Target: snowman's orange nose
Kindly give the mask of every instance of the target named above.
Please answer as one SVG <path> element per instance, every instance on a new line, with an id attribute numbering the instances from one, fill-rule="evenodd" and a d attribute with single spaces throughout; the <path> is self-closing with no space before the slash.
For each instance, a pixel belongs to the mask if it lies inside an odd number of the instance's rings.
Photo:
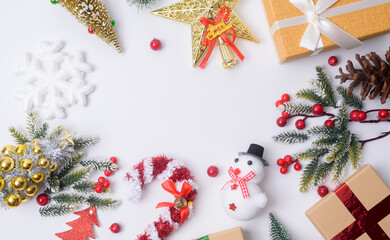
<path id="1" fill-rule="evenodd" d="M 238 168 L 237 168 L 233 170 L 233 172 L 235 175 L 239 175 L 241 172 L 242 171 Z"/>

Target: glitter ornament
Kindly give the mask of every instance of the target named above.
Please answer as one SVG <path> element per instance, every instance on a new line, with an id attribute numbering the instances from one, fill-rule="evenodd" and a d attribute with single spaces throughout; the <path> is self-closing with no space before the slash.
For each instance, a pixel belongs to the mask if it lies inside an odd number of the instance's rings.
<path id="1" fill-rule="evenodd" d="M 48 159 L 44 157 L 43 157 L 39 159 L 38 162 L 38 166 L 41 168 L 45 168 L 49 167 L 50 163 L 49 159 Z"/>
<path id="2" fill-rule="evenodd" d="M 4 156 L 8 156 L 14 153 L 14 151 L 15 147 L 11 145 L 8 145 L 4 147 L 1 151 L 2 155 Z"/>
<path id="3" fill-rule="evenodd" d="M 49 171 L 53 171 L 57 170 L 58 166 L 58 164 L 56 163 L 54 163 L 50 165 L 49 170 Z"/>
<path id="4" fill-rule="evenodd" d="M 5 185 L 5 181 L 1 175 L 0 178 L 0 191 L 3 190 L 3 189 Z"/>
<path id="5" fill-rule="evenodd" d="M 121 48 L 115 32 L 115 30 L 111 22 L 111 19 L 105 7 L 103 2 L 100 0 L 58 0 L 59 5 L 64 7 L 81 23 L 87 27 L 93 29 L 96 35 L 108 44 L 114 48 L 120 53 L 121 52 Z"/>
<path id="6" fill-rule="evenodd" d="M 19 206 L 22 202 L 22 196 L 20 194 L 16 193 L 15 194 L 11 194 L 6 196 L 4 199 L 4 201 L 9 208 L 15 208 Z"/>
<path id="7" fill-rule="evenodd" d="M 27 186 L 27 188 L 25 190 L 26 195 L 31 197 L 35 195 L 38 191 L 38 185 L 36 184 L 32 184 L 34 185 Z"/>
<path id="8" fill-rule="evenodd" d="M 25 189 L 27 185 L 27 181 L 26 178 L 22 177 L 23 176 L 20 176 L 12 178 L 11 183 L 12 188 L 18 191 L 24 190 Z"/>
<path id="9" fill-rule="evenodd" d="M 41 173 L 36 173 L 32 175 L 31 180 L 36 183 L 38 183 L 42 181 L 43 181 L 44 177 L 44 173 L 40 172 Z"/>
<path id="10" fill-rule="evenodd" d="M 43 150 L 42 150 L 41 146 L 37 145 L 34 145 L 32 148 L 32 154 L 33 154 L 37 156 L 41 156 L 43 154 Z"/>
<path id="11" fill-rule="evenodd" d="M 218 0 L 212 1 L 190 0 L 184 0 L 182 1 L 154 11 L 153 10 L 152 14 L 162 17 L 181 22 L 191 24 L 192 36 L 192 63 L 193 67 L 197 66 L 210 47 L 210 51 L 214 46 L 203 44 L 206 32 L 210 29 L 202 24 L 201 19 L 203 18 L 213 20 L 213 17 L 217 16 L 221 7 L 225 6 L 229 8 L 230 16 L 227 22 L 221 21 L 226 26 L 231 26 L 232 30 L 236 33 L 236 37 L 252 41 L 258 43 L 257 38 L 252 34 L 248 28 L 236 14 L 233 9 L 238 1 L 239 0 Z M 226 42 L 220 41 L 222 35 L 221 35 L 215 39 L 214 43 L 219 46 L 223 60 L 223 64 L 228 64 L 231 59 L 233 62 L 232 54 L 226 44 Z"/>
<path id="12" fill-rule="evenodd" d="M 2 157 L 4 158 L 0 159 L 0 170 L 4 172 L 8 172 L 14 169 L 15 164 L 13 159 L 9 157 Z"/>

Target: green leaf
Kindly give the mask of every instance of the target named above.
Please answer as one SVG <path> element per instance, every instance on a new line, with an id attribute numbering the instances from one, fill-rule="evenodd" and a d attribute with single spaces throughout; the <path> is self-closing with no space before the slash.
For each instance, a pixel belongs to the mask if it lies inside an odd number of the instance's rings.
<path id="1" fill-rule="evenodd" d="M 317 66 L 316 68 L 317 74 L 317 79 L 316 84 L 318 88 L 325 96 L 326 100 L 329 105 L 330 106 L 336 108 L 337 106 L 337 102 L 333 88 L 328 78 L 326 73 L 321 67 Z"/>
<path id="2" fill-rule="evenodd" d="M 66 189 L 77 183 L 81 181 L 84 181 L 85 179 L 88 175 L 90 171 L 90 168 L 83 168 L 73 172 L 69 173 L 66 175 L 61 179 L 60 180 L 60 190 Z"/>
<path id="3" fill-rule="evenodd" d="M 285 110 L 286 112 L 292 115 L 301 114 L 311 114 L 312 112 L 312 105 L 303 104 L 301 103 L 295 104 L 291 102 L 286 102 L 285 104 L 284 102 Z"/>
<path id="4" fill-rule="evenodd" d="M 115 207 L 120 203 L 116 200 L 115 200 L 108 198 L 102 198 L 95 196 L 90 196 L 87 200 L 88 203 L 92 206 L 96 207 L 97 209 L 104 210 Z"/>
<path id="5" fill-rule="evenodd" d="M 321 96 L 319 96 L 317 92 L 315 90 L 311 89 L 302 89 L 297 92 L 296 97 L 302 99 L 310 101 L 316 104 L 320 104 L 325 107 L 329 105 L 329 104 L 325 98 Z"/>
<path id="6" fill-rule="evenodd" d="M 85 167 L 90 167 L 94 170 L 99 171 L 106 171 L 104 170 L 112 171 L 116 171 L 118 170 L 118 166 L 114 163 L 108 160 L 103 161 L 99 161 L 94 159 L 90 159 L 82 161 L 81 160 L 80 164 Z"/>
<path id="7" fill-rule="evenodd" d="M 77 151 L 84 149 L 93 145 L 98 141 L 98 139 L 94 137 L 76 137 L 74 140 L 75 146 L 74 144 L 74 149 Z"/>
<path id="8" fill-rule="evenodd" d="M 280 223 L 272 213 L 269 214 L 270 226 L 270 239 L 273 240 L 292 240 L 292 238 L 286 229 Z"/>
<path id="9" fill-rule="evenodd" d="M 301 192 L 306 192 L 308 188 L 309 188 L 314 177 L 317 169 L 318 168 L 319 160 L 317 157 L 316 159 L 314 159 L 307 165 L 306 166 L 303 173 L 301 177 L 300 184 L 301 188 L 300 189 Z"/>
<path id="10" fill-rule="evenodd" d="M 363 106 L 363 103 L 359 97 L 352 93 L 353 94 L 348 95 L 347 90 L 346 88 L 339 86 L 337 88 L 338 93 L 340 94 L 343 99 L 343 100 L 345 103 L 346 104 L 354 109 L 361 110 L 362 110 Z"/>
<path id="11" fill-rule="evenodd" d="M 355 134 L 352 134 L 351 139 L 350 146 L 348 150 L 349 152 L 351 162 L 353 167 L 356 169 L 360 166 L 358 166 L 360 160 L 361 150 L 361 145 L 358 138 Z"/>
<path id="12" fill-rule="evenodd" d="M 273 137 L 273 140 L 279 142 L 287 144 L 300 143 L 302 143 L 308 140 L 308 135 L 304 133 L 293 130 L 291 131 L 280 133 L 280 134 Z"/>
<path id="13" fill-rule="evenodd" d="M 63 168 L 60 171 L 57 176 L 60 180 L 66 175 L 70 172 L 81 162 L 84 157 L 84 154 L 78 154 L 75 156 L 66 163 L 65 164 Z"/>
<path id="14" fill-rule="evenodd" d="M 71 205 L 79 205 L 86 202 L 87 198 L 79 194 L 71 193 L 60 193 L 53 196 L 52 199 L 58 203 L 62 204 L 60 203 Z"/>
<path id="15" fill-rule="evenodd" d="M 329 152 L 330 151 L 326 148 L 311 147 L 313 148 L 308 148 L 308 149 L 302 152 L 293 155 L 298 159 L 303 160 L 313 159 L 317 159 L 320 158 Z"/>
<path id="16" fill-rule="evenodd" d="M 44 217 L 48 217 L 61 216 L 72 212 L 75 211 L 75 208 L 66 204 L 51 204 L 51 205 L 43 207 L 42 206 L 39 210 L 41 216 Z"/>
<path id="17" fill-rule="evenodd" d="M 336 162 L 322 162 L 319 166 L 317 170 L 316 171 L 313 182 L 314 182 L 313 186 L 319 186 L 327 177 L 331 172 L 335 163 Z"/>
<path id="18" fill-rule="evenodd" d="M 14 128 L 14 127 L 10 127 L 9 129 L 9 133 L 10 132 L 12 137 L 14 138 L 16 143 L 20 145 L 22 145 L 28 142 L 29 142 L 29 141 L 28 137 L 24 135 L 24 134 Z"/>

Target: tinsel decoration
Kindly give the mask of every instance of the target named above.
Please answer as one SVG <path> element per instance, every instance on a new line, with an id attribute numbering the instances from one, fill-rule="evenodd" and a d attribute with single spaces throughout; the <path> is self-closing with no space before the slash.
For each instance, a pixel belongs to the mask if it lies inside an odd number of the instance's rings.
<path id="1" fill-rule="evenodd" d="M 54 4 L 59 4 L 67 9 L 78 21 L 86 26 L 101 39 L 114 48 L 120 53 L 121 49 L 115 30 L 114 26 L 114 22 L 110 17 L 108 12 L 106 9 L 102 0 L 50 0 Z"/>
<path id="2" fill-rule="evenodd" d="M 154 178 L 165 181 L 162 185 L 164 189 L 176 197 L 175 201 L 172 203 L 166 202 L 158 204 L 158 208 L 163 207 L 163 212 L 157 220 L 148 225 L 143 233 L 138 235 L 136 239 L 139 240 L 162 240 L 173 234 L 173 232 L 179 228 L 184 221 L 192 215 L 193 211 L 193 203 L 197 196 L 198 188 L 198 184 L 194 179 L 189 169 L 182 163 L 175 159 L 168 158 L 164 156 L 144 158 L 125 174 L 124 181 L 128 184 L 129 192 L 129 200 L 134 203 L 140 200 L 144 185 L 151 183 Z"/>
<path id="3" fill-rule="evenodd" d="M 143 9 L 152 7 L 155 4 L 156 0 L 126 0 L 129 5 L 131 6 L 135 6 L 139 9 Z"/>
<path id="4" fill-rule="evenodd" d="M 105 170 L 114 171 L 118 168 L 115 164 L 108 160 L 89 159 L 85 158 L 84 150 L 92 145 L 96 142 L 96 138 L 90 137 L 76 137 L 74 133 L 70 133 L 61 126 L 58 127 L 48 134 L 49 127 L 46 123 L 40 124 L 35 115 L 29 114 L 27 120 L 27 134 L 21 132 L 13 127 L 9 129 L 18 146 L 8 145 L 1 150 L 0 167 L 0 196 L 2 200 L 0 205 L 6 208 L 11 208 L 18 207 L 22 202 L 27 201 L 33 196 L 37 194 L 42 187 L 45 187 L 45 193 L 49 195 L 52 200 L 50 204 L 45 206 L 40 209 L 41 216 L 54 216 L 63 215 L 74 211 L 77 206 L 84 205 L 92 206 L 100 209 L 104 209 L 116 206 L 118 201 L 108 198 L 102 198 L 93 193 L 92 187 L 96 184 L 87 180 L 89 174 L 93 171 L 103 171 Z"/>
<path id="5" fill-rule="evenodd" d="M 347 73 L 343 72 L 342 68 L 339 68 L 340 75 L 336 75 L 336 79 L 340 79 L 341 84 L 347 82 L 345 81 L 351 80 L 347 94 L 350 95 L 357 86 L 361 85 L 361 89 L 360 94 L 362 100 L 365 100 L 368 96 L 370 100 L 375 99 L 379 94 L 381 103 L 385 104 L 390 94 L 390 47 L 385 56 L 385 61 L 378 55 L 374 52 L 369 53 L 365 56 L 361 56 L 357 53 L 355 57 L 362 69 L 356 69 L 353 64 L 349 59 L 346 66 Z"/>
<path id="6" fill-rule="evenodd" d="M 272 213 L 269 214 L 270 228 L 270 239 L 273 240 L 292 240 L 292 238 L 288 232 L 285 228 L 285 227 L 280 224 L 280 223 Z"/>

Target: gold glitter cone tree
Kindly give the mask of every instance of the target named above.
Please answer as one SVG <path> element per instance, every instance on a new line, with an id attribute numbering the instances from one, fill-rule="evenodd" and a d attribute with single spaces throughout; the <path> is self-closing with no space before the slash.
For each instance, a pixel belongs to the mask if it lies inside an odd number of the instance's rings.
<path id="1" fill-rule="evenodd" d="M 100 38 L 108 44 L 113 47 L 119 52 L 121 52 L 121 48 L 114 28 L 114 21 L 110 17 L 102 1 L 100 0 L 50 0 L 54 4 L 59 4 L 67 9 L 72 15 L 76 17 L 78 21 L 88 27 L 92 31 Z"/>
<path id="2" fill-rule="evenodd" d="M 114 171 L 118 169 L 117 165 L 108 160 L 103 160 L 85 159 L 83 151 L 97 141 L 95 138 L 87 137 L 75 137 L 75 133 L 71 134 L 60 126 L 55 129 L 51 134 L 48 134 L 48 124 L 38 124 L 37 118 L 33 114 L 29 114 L 27 122 L 27 126 L 28 134 L 24 134 L 11 126 L 10 131 L 18 145 L 7 145 L 2 148 L 0 156 L 0 200 L 0 206 L 7 208 L 15 208 L 32 197 L 37 194 L 40 189 L 45 189 L 45 193 L 51 196 L 53 202 L 49 205 L 44 207 L 40 210 L 41 216 L 53 216 L 62 215 L 74 211 L 76 206 L 84 204 L 98 208 L 108 208 L 116 205 L 118 201 L 107 198 L 101 198 L 92 193 L 92 188 L 95 183 L 87 181 L 88 174 L 94 170 L 105 171 L 103 170 Z"/>

